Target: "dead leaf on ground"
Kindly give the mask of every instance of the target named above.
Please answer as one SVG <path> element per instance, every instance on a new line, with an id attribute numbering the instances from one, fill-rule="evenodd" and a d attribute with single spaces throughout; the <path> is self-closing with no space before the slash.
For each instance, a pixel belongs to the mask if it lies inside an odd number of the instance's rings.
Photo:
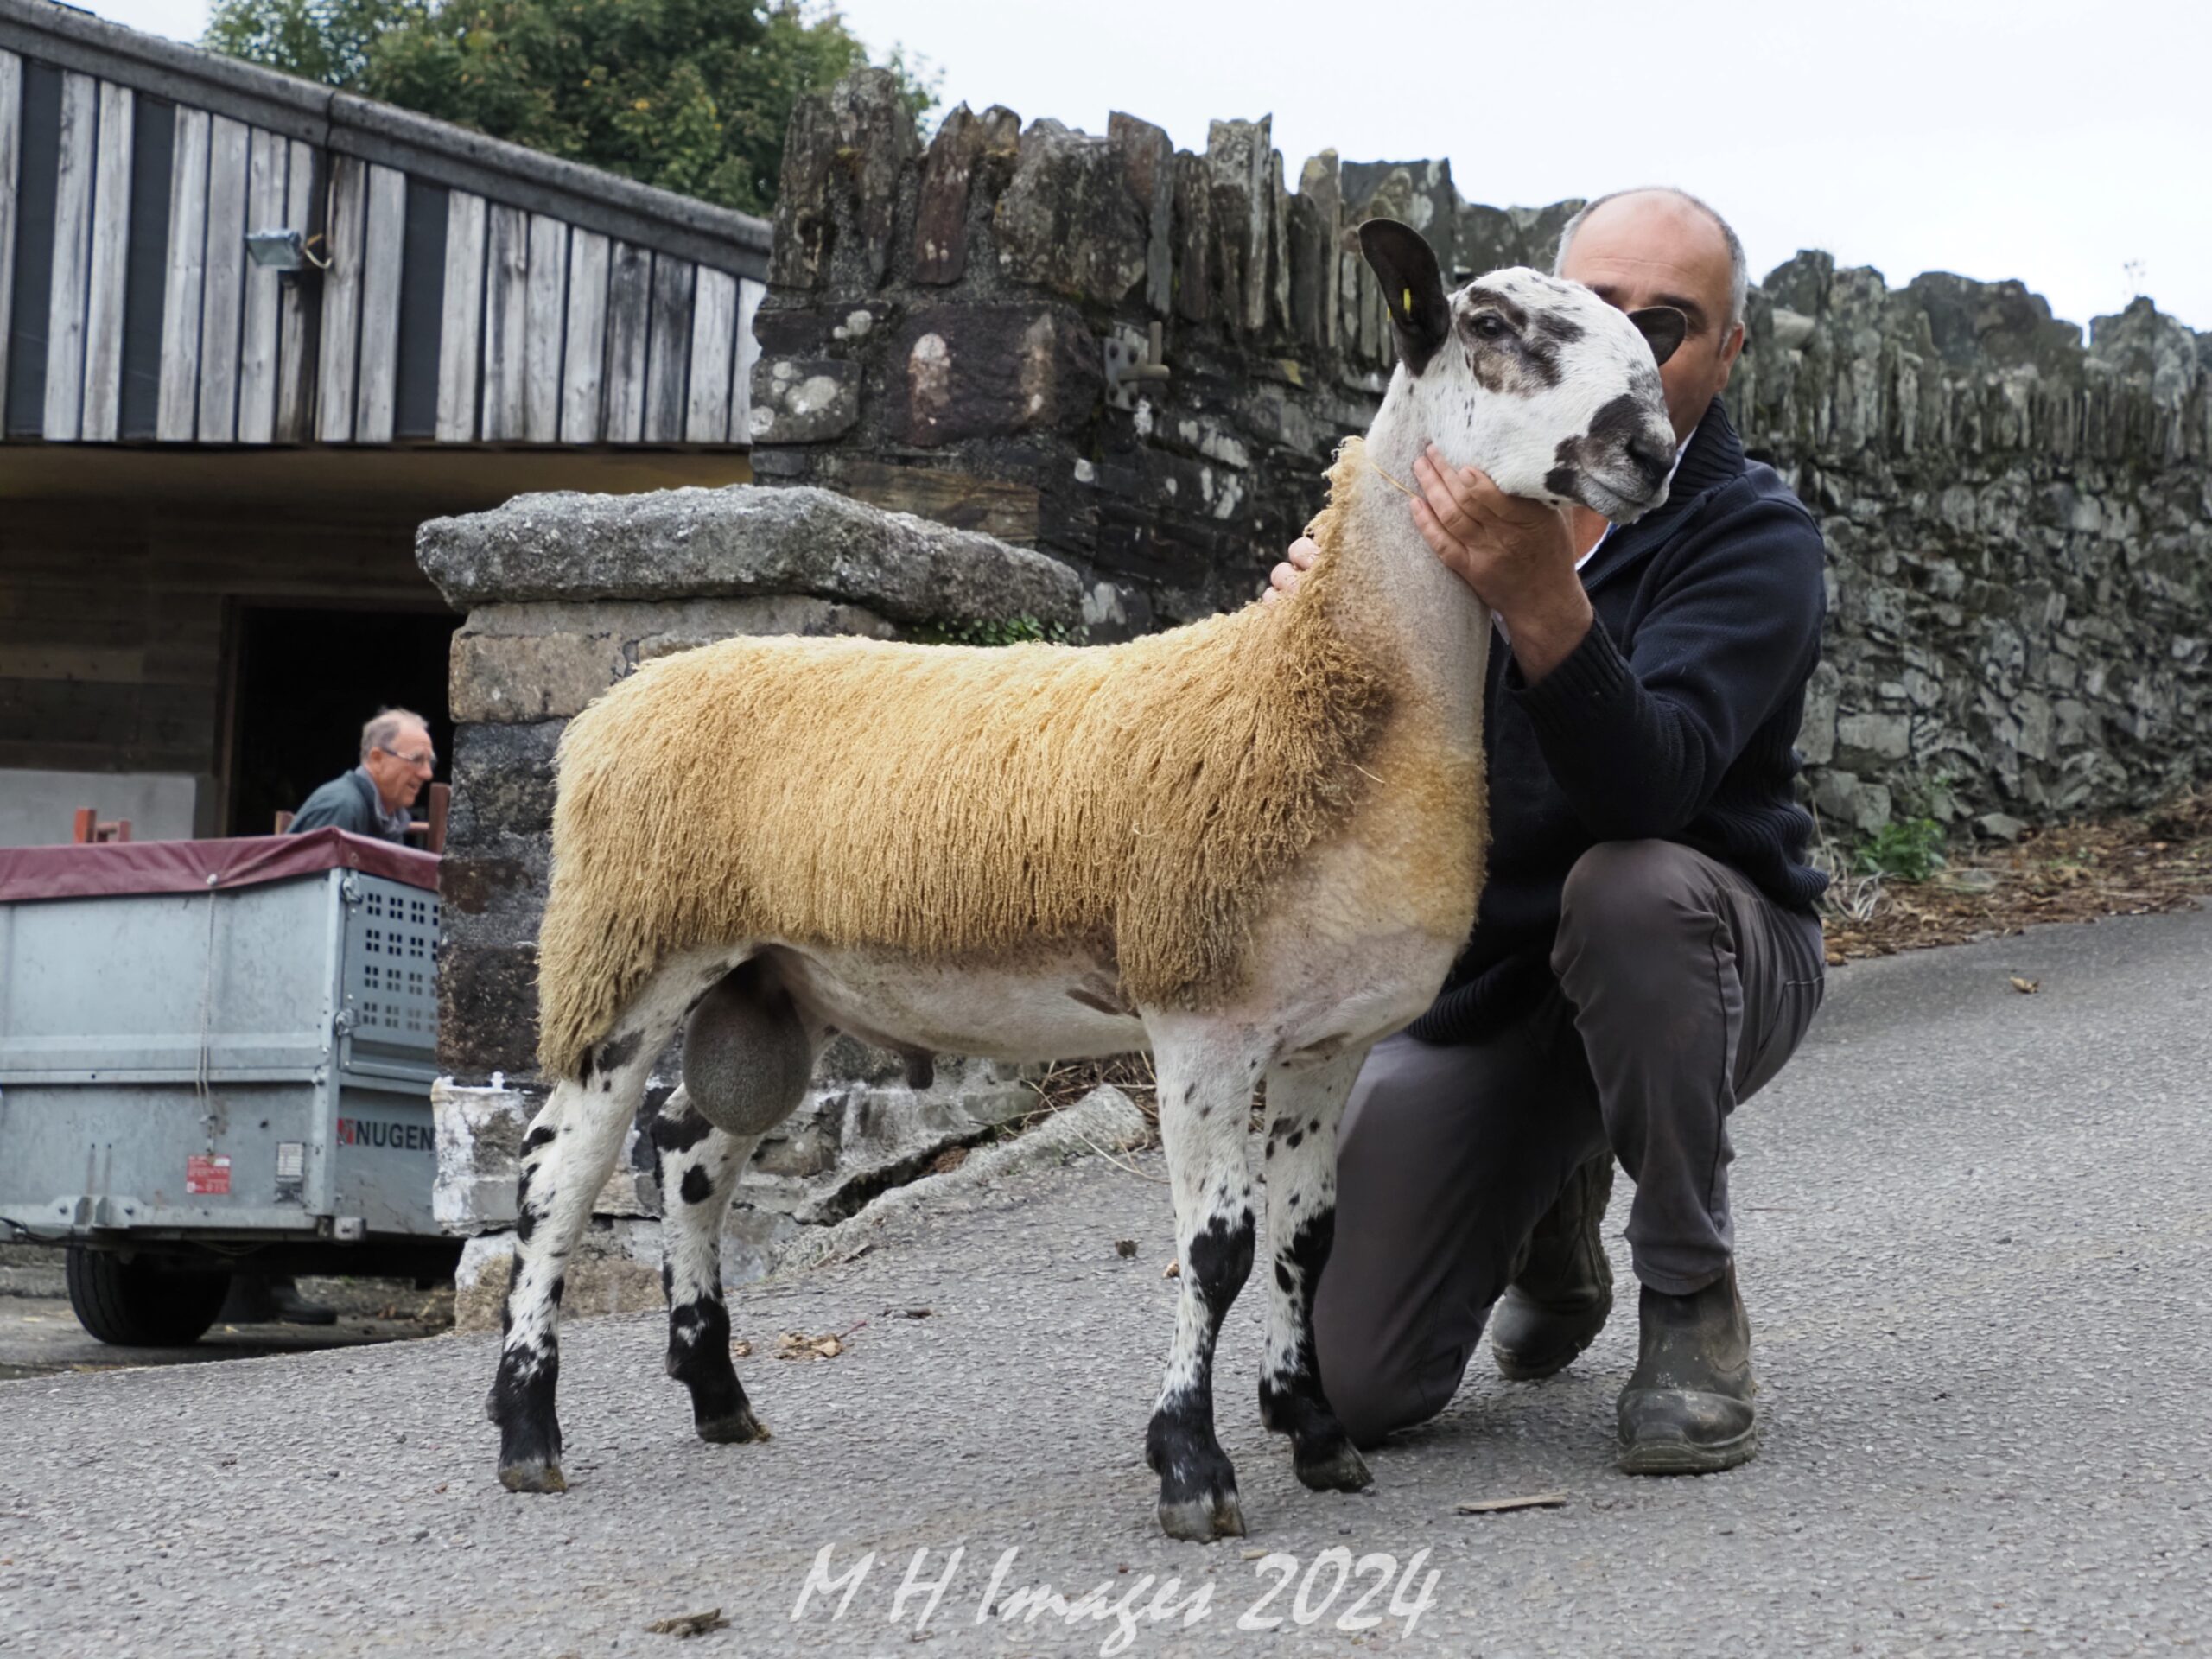
<path id="1" fill-rule="evenodd" d="M 1171 1261 L 1164 1269 L 1161 1276 L 1165 1279 L 1175 1279 L 1180 1276 L 1179 1261 Z"/>
<path id="2" fill-rule="evenodd" d="M 833 1334 L 812 1336 L 801 1332 L 785 1332 L 780 1333 L 779 1348 L 774 1357 L 783 1360 L 809 1360 L 836 1357 L 844 1351 L 840 1337 Z"/>
<path id="3" fill-rule="evenodd" d="M 1458 1513 L 1472 1515 L 1498 1513 L 1532 1509 L 1562 1507 L 1570 1501 L 1567 1493 L 1545 1492 L 1522 1496 L 1461 1502 L 1454 1507 Z"/>
<path id="4" fill-rule="evenodd" d="M 730 1351 L 733 1357 L 750 1357 L 754 1351 L 749 1340 L 741 1339 L 732 1343 Z"/>
<path id="5" fill-rule="evenodd" d="M 2037 993 L 2039 989 L 2039 981 L 2015 976 L 2011 977 L 2010 983 L 2016 991 L 2024 995 L 2031 995 Z"/>
<path id="6" fill-rule="evenodd" d="M 689 1637 L 704 1635 L 715 1630 L 728 1628 L 729 1622 L 722 1618 L 721 1609 L 715 1609 L 654 1621 L 643 1627 L 647 1633 Z"/>
<path id="7" fill-rule="evenodd" d="M 969 1147 L 956 1146 L 941 1152 L 929 1165 L 929 1173 L 935 1174 L 948 1173 L 957 1169 L 967 1161 L 969 1154 Z"/>
<path id="8" fill-rule="evenodd" d="M 1125 1259 L 1134 1257 L 1137 1253 L 1137 1244 L 1133 1239 L 1121 1239 L 1115 1242 L 1115 1249 L 1118 1256 Z"/>
<path id="9" fill-rule="evenodd" d="M 933 1316 L 933 1309 L 929 1307 L 911 1307 L 904 1310 L 904 1316 L 908 1319 L 918 1320 Z"/>

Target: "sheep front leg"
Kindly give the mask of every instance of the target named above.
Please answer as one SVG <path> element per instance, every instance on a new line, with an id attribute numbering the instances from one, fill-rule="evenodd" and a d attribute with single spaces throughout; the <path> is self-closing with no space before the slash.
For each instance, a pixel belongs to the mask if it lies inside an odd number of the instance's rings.
<path id="1" fill-rule="evenodd" d="M 1253 1182 L 1244 1154 L 1249 1099 L 1264 1061 L 1247 1048 L 1202 1030 L 1178 1040 L 1154 1040 L 1160 1128 L 1170 1174 L 1181 1269 L 1177 1324 L 1171 1356 L 1147 1439 L 1147 1460 L 1160 1481 L 1159 1522 L 1170 1536 L 1198 1541 L 1245 1534 L 1233 1467 L 1215 1436 L 1212 1391 L 1213 1356 L 1222 1321 L 1249 1276 L 1255 1253 Z"/>
<path id="2" fill-rule="evenodd" d="M 1372 1478 L 1322 1390 L 1312 1322 L 1313 1303 L 1334 1240 L 1337 1134 L 1342 1110 L 1367 1051 L 1363 1049 L 1306 1065 L 1277 1065 L 1266 1084 L 1268 1128 L 1264 1159 L 1268 1189 L 1268 1236 L 1272 1262 L 1267 1354 L 1258 1394 L 1265 1427 L 1291 1438 L 1296 1475 L 1313 1491 L 1359 1491 Z"/>

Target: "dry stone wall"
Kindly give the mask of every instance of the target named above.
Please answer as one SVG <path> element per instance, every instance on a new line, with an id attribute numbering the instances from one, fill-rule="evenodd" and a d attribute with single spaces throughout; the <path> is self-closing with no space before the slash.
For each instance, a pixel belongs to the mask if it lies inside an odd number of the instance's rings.
<path id="1" fill-rule="evenodd" d="M 1420 227 L 1456 273 L 1549 261 L 1575 202 L 1503 209 L 1465 200 L 1447 162 L 1347 162 L 1325 151 L 1289 175 L 1265 121 L 1214 123 L 1205 153 L 1175 152 L 1158 127 L 1120 113 L 1096 136 L 1001 110 L 955 110 L 924 144 L 885 79 L 864 74 L 805 105 L 788 143 L 753 407 L 756 475 L 816 484 L 1037 546 L 1079 574 L 1091 638 L 1121 638 L 1244 602 L 1319 500 L 1321 468 L 1338 440 L 1368 423 L 1392 356 L 1380 293 L 1343 238 L 1361 218 L 1387 213 Z M 1751 297 L 1748 346 L 1728 397 L 1751 452 L 1782 469 L 1822 523 L 1830 549 L 1827 651 L 1802 740 L 1808 796 L 1845 837 L 1906 811 L 2002 821 L 2143 803 L 2207 769 L 2207 645 L 2212 620 L 2212 343 L 2140 301 L 2081 336 L 2021 285 L 1929 274 L 1892 290 L 1879 274 L 1806 253 L 1771 273 Z M 1156 327 L 1165 364 L 1144 366 Z"/>

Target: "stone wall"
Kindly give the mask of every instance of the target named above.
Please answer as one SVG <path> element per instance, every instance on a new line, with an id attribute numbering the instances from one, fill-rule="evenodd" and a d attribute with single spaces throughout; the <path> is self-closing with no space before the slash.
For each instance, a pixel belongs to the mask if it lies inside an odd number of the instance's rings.
<path id="1" fill-rule="evenodd" d="M 1303 162 L 1292 191 L 1266 121 L 1214 123 L 1205 154 L 1173 152 L 1159 128 L 1118 113 L 1100 137 L 1001 110 L 954 110 L 925 146 L 885 79 L 863 75 L 802 106 L 788 140 L 753 409 L 755 476 L 814 483 L 1036 545 L 1079 573 L 1092 639 L 1116 639 L 1243 602 L 1319 500 L 1319 471 L 1337 442 L 1370 419 L 1391 359 L 1381 295 L 1342 237 L 1361 218 L 1386 213 L 1420 227 L 1456 273 L 1549 261 L 1574 203 L 1503 210 L 1462 200 L 1447 162 Z M 1802 740 L 1808 795 L 1845 836 L 1905 810 L 2028 817 L 2142 803 L 2207 768 L 2207 635 L 2212 635 L 2212 343 L 2141 302 L 2094 323 L 2088 345 L 2021 285 L 1931 274 L 1891 291 L 1879 274 L 1804 253 L 1772 273 L 1752 296 L 1749 344 L 1729 396 L 1750 448 L 1791 479 L 1828 534 L 1832 608 L 1827 655 Z M 1160 328 L 1166 372 L 1124 378 Z"/>

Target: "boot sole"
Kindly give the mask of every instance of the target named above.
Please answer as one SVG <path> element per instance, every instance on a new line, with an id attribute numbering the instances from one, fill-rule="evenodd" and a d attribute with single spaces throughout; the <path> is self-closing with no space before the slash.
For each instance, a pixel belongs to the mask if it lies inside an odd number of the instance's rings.
<path id="1" fill-rule="evenodd" d="M 1623 1448 L 1616 1465 L 1624 1474 L 1656 1476 L 1715 1473 L 1738 1467 L 1755 1456 L 1759 1446 L 1757 1424 L 1734 1440 L 1705 1446 L 1673 1440 L 1648 1442 Z"/>

